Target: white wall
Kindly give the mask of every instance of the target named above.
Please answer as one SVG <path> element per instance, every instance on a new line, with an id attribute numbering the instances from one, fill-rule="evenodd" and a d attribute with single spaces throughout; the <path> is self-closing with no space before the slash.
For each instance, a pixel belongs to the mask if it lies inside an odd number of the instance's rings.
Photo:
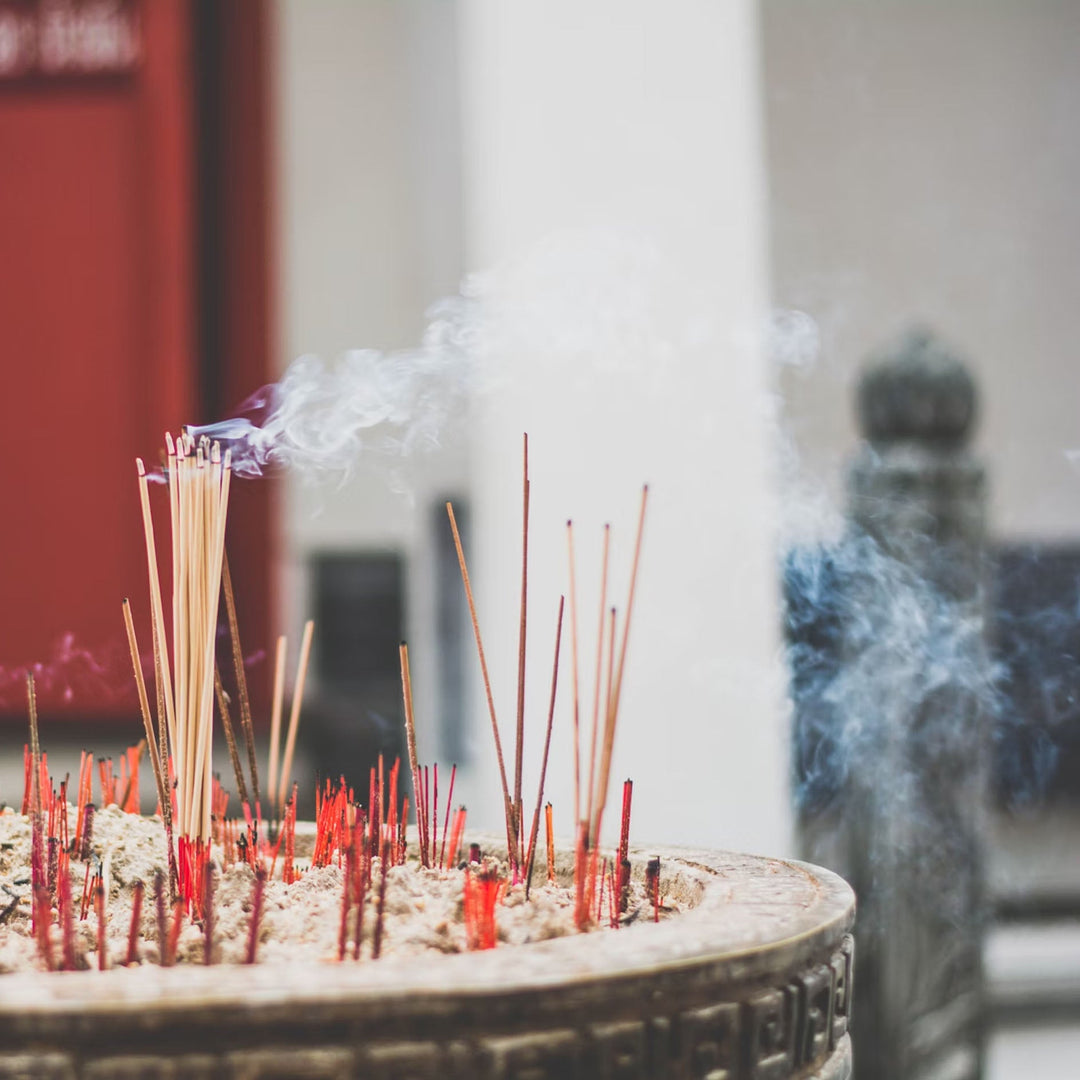
<path id="1" fill-rule="evenodd" d="M 565 585 L 565 520 L 572 516 L 579 527 L 582 656 L 594 655 L 600 526 L 614 523 L 614 601 L 622 611 L 640 483 L 651 482 L 651 508 L 621 716 L 608 835 L 617 834 L 617 781 L 634 778 L 636 838 L 777 851 L 787 847 L 786 732 L 779 705 L 772 490 L 766 430 L 766 374 L 758 340 L 767 289 L 755 7 L 749 0 L 676 3 L 465 0 L 461 23 L 468 266 L 496 269 L 480 283 L 480 348 L 486 392 L 477 402 L 472 476 L 477 512 L 474 574 L 510 767 L 516 674 L 521 432 L 531 436 L 533 493 L 528 795 L 530 803 L 545 713 L 557 597 Z M 558 713 L 549 787 L 559 831 L 570 834 L 572 813 L 569 693 Z M 481 696 L 474 710 L 475 738 L 487 760 L 483 785 L 468 786 L 470 812 L 495 824 L 500 795 Z"/>
<path id="2" fill-rule="evenodd" d="M 824 350 L 816 370 L 788 372 L 784 385 L 787 415 L 808 469 L 838 486 L 842 464 L 855 440 L 849 388 L 863 356 L 914 318 L 926 321 L 968 356 L 978 380 L 984 409 L 977 445 L 990 467 L 993 527 L 1002 537 L 1073 537 L 1080 535 L 1080 478 L 1062 452 L 1080 445 L 1080 365 L 1076 361 L 1078 283 L 1080 279 L 1080 62 L 1080 6 L 1067 0 L 874 0 L 763 0 L 763 38 L 771 199 L 773 293 L 776 304 L 804 309 L 818 321 Z"/>
<path id="3" fill-rule="evenodd" d="M 400 349 L 420 342 L 427 306 L 456 290 L 461 273 L 460 160 L 454 6 L 446 3 L 386 3 L 349 0 L 277 0 L 277 126 L 281 285 L 281 356 L 286 364 L 302 354 L 317 354 L 330 361 L 351 348 Z M 413 650 L 420 723 L 433 715 L 434 676 L 430 539 L 426 506 L 433 493 L 459 488 L 464 482 L 464 447 L 460 443 L 416 462 L 403 478 L 361 467 L 356 478 L 340 488 L 336 477 L 317 484 L 298 476 L 288 477 L 282 573 L 287 584 L 281 624 L 297 638 L 308 604 L 307 560 L 314 551 L 402 548 L 408 562 L 407 628 Z"/>

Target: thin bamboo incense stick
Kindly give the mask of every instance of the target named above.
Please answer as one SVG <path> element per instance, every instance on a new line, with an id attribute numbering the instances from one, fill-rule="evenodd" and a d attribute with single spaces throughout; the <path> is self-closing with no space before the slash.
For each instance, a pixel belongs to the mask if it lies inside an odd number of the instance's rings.
<path id="1" fill-rule="evenodd" d="M 580 757 L 580 717 L 578 642 L 576 591 L 576 572 L 572 520 L 567 520 L 568 561 L 569 565 L 569 601 L 571 634 L 573 717 L 574 825 L 580 820 L 580 796 L 581 780 Z"/>
<path id="2" fill-rule="evenodd" d="M 529 892 L 539 826 L 539 822 L 542 805 L 557 693 L 559 662 L 565 597 L 560 596 L 557 619 L 557 626 L 553 665 L 549 709 L 536 806 L 532 822 L 528 853 L 525 864 L 526 898 Z"/>
<path id="3" fill-rule="evenodd" d="M 282 774 L 279 783 L 278 801 L 280 806 L 284 805 L 285 795 L 291 771 L 300 714 L 314 628 L 314 620 L 308 620 L 305 624 L 302 638 L 288 731 L 283 760 Z"/>
<path id="4" fill-rule="evenodd" d="M 593 846 L 598 847 L 600 842 L 599 825 L 603 810 L 606 803 L 607 773 L 610 768 L 610 760 L 614 729 L 612 721 L 611 706 L 613 695 L 614 673 L 614 659 L 616 648 L 616 609 L 612 606 L 610 613 L 607 666 L 605 676 L 604 713 L 605 721 L 603 734 L 595 817 L 590 823 Z"/>
<path id="5" fill-rule="evenodd" d="M 517 813 L 515 828 L 520 840 L 523 828 L 521 812 L 525 698 L 527 628 L 528 550 L 530 488 L 528 465 L 528 436 L 526 432 L 523 436 L 523 456 L 522 501 L 523 505 L 521 589 L 519 627 L 516 731 L 514 789 L 513 804 Z"/>
<path id="6" fill-rule="evenodd" d="M 599 840 L 599 829 L 606 800 L 609 781 L 612 749 L 617 721 L 632 612 L 634 604 L 648 494 L 648 484 L 642 487 L 642 495 L 633 556 L 625 622 L 608 714 L 608 722 L 605 734 L 604 752 L 599 783 L 600 801 L 596 815 L 595 831 Z"/>
<path id="7" fill-rule="evenodd" d="M 427 866 L 427 846 L 420 794 L 420 778 L 417 754 L 411 681 L 407 643 L 401 642 L 399 649 L 399 657 L 405 718 L 407 749 L 416 806 L 416 813 L 422 865 Z"/>
<path id="8" fill-rule="evenodd" d="M 493 733 L 504 799 L 506 819 L 509 858 L 513 863 L 517 846 L 513 820 L 513 812 L 491 686 L 469 577 L 464 553 L 456 520 L 451 502 L 447 502 L 446 506 L 450 522 L 475 638 Z"/>
<path id="9" fill-rule="evenodd" d="M 268 773 L 268 796 L 271 802 L 269 813 L 277 814 L 277 780 L 280 746 L 280 733 L 284 686 L 286 639 L 285 635 L 279 635 L 276 646 L 271 721 Z"/>
<path id="10" fill-rule="evenodd" d="M 148 480 L 142 458 L 137 458 L 136 463 L 139 480 L 140 502 L 143 520 L 151 598 L 151 611 L 158 647 L 155 658 L 156 664 L 155 675 L 161 685 L 170 740 L 175 743 L 176 737 L 172 680 L 168 662 L 165 656 L 167 649 L 153 522 L 149 502 Z"/>
<path id="11" fill-rule="evenodd" d="M 145 735 L 150 754 L 159 801 L 162 805 L 163 813 L 167 795 L 165 782 L 161 770 L 161 762 L 148 701 L 133 619 L 128 599 L 125 596 L 122 605 L 141 713 L 143 718 Z"/>
<path id="12" fill-rule="evenodd" d="M 603 650 L 607 609 L 607 583 L 610 543 L 610 525 L 605 523 L 602 556 L 600 602 L 594 686 L 594 699 L 587 787 L 587 804 L 585 820 L 590 825 L 593 817 L 596 756 L 599 722 Z M 591 847 L 596 841 L 591 835 L 588 839 Z"/>

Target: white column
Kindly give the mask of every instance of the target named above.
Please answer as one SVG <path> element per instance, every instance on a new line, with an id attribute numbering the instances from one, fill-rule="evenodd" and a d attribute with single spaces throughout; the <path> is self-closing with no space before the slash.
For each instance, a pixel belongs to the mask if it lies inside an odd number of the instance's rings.
<path id="1" fill-rule="evenodd" d="M 512 784 L 520 546 L 520 448 L 522 431 L 530 434 L 533 484 L 526 806 L 531 815 L 547 699 L 557 597 L 566 586 L 565 521 L 572 516 L 577 527 L 583 720 L 591 715 L 601 524 L 613 523 L 612 601 L 622 617 L 640 485 L 651 484 L 649 519 L 628 660 L 605 837 L 616 837 L 621 781 L 634 778 L 634 834 L 638 840 L 781 852 L 788 848 L 787 743 L 783 701 L 765 362 L 759 340 L 767 291 L 756 5 L 748 0 L 592 0 L 463 0 L 461 14 L 467 265 L 493 269 L 479 281 L 482 371 L 473 434 L 473 572 Z M 482 693 L 477 691 L 471 712 L 477 762 L 461 785 L 472 823 L 499 824 L 500 791 Z M 566 653 L 548 783 L 559 833 L 570 834 L 572 811 L 570 664 Z"/>

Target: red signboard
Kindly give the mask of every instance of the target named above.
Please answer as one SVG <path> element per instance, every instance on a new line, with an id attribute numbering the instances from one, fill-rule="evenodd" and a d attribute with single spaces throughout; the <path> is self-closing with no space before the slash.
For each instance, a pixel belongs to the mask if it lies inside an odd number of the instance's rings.
<path id="1" fill-rule="evenodd" d="M 137 0 L 0 0 L 0 83 L 58 78 L 114 76 L 130 73 L 138 67 L 142 50 L 139 15 Z"/>

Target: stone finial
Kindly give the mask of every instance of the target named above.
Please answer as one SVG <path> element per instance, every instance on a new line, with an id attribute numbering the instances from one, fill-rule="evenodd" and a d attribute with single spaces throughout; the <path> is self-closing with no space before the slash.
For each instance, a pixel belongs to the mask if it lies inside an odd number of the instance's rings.
<path id="1" fill-rule="evenodd" d="M 893 344 L 874 356 L 860 378 L 857 393 L 858 422 L 864 436 L 876 444 L 910 440 L 952 444 L 963 444 L 972 429 L 976 410 L 976 391 L 974 381 L 964 363 L 952 354 L 926 328 L 918 327 L 906 332 Z"/>

